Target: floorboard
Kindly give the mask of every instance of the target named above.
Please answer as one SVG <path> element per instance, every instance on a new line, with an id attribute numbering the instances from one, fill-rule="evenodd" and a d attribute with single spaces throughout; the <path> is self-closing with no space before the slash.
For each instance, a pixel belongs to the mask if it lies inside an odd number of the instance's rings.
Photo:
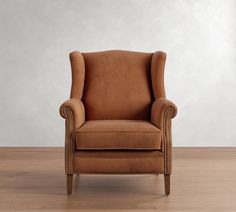
<path id="1" fill-rule="evenodd" d="M 66 194 L 66 180 L 64 172 L 64 155 L 63 148 L 0 148 L 0 211 L 79 211 L 124 211 L 179 211 L 183 212 L 200 211 L 212 211 L 217 212 L 236 211 L 236 148 L 174 148 L 173 153 L 173 173 L 171 176 L 171 193 L 169 197 L 164 196 L 164 180 L 162 175 L 81 175 L 74 178 L 74 183 L 73 194 L 69 199 Z"/>

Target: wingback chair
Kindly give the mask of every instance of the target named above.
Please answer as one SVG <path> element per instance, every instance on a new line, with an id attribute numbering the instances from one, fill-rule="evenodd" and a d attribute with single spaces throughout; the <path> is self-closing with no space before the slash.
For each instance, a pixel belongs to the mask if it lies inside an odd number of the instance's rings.
<path id="1" fill-rule="evenodd" d="M 67 195 L 72 194 L 73 174 L 89 173 L 98 174 L 164 174 L 165 188 L 165 194 L 169 196 L 170 190 L 170 178 L 172 162 L 171 119 L 175 117 L 177 110 L 175 104 L 166 99 L 164 83 L 164 70 L 166 55 L 164 52 L 146 53 L 116 50 L 99 52 L 89 53 L 81 53 L 77 51 L 70 53 L 70 58 L 72 73 L 72 84 L 70 98 L 61 105 L 60 110 L 60 114 L 65 120 L 65 172 L 67 176 Z"/>

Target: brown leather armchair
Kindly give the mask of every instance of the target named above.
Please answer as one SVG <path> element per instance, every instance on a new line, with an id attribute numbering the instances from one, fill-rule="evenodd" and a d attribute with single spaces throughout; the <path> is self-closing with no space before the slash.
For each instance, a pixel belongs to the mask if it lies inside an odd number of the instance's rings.
<path id="1" fill-rule="evenodd" d="M 175 117 L 177 110 L 175 104 L 166 99 L 164 84 L 164 69 L 166 54 L 162 52 L 148 53 L 114 50 L 110 51 L 90 53 L 81 53 L 76 51 L 71 53 L 70 57 L 72 73 L 72 83 L 70 99 L 63 103 L 60 108 L 60 114 L 66 120 L 65 127 L 65 172 L 67 176 L 67 194 L 70 195 L 72 191 L 73 174 L 88 173 L 111 174 L 142 174 L 146 173 L 159 174 L 164 174 L 166 195 L 170 194 L 170 183 L 171 165 L 172 161 L 171 154 L 172 147 L 171 140 L 171 119 Z"/>

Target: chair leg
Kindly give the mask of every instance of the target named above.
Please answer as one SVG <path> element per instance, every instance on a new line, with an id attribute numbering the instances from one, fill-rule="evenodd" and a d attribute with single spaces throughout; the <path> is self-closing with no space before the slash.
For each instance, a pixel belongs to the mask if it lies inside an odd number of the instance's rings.
<path id="1" fill-rule="evenodd" d="M 164 174 L 165 189 L 165 194 L 168 196 L 170 193 L 170 174 Z"/>
<path id="2" fill-rule="evenodd" d="M 67 195 L 71 195 L 72 193 L 73 179 L 73 174 L 67 174 Z"/>

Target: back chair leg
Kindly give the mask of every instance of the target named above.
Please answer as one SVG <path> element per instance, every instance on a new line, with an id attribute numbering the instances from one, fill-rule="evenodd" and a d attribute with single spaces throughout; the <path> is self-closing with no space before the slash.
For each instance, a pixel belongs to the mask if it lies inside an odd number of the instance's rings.
<path id="1" fill-rule="evenodd" d="M 165 188 L 165 194 L 168 196 L 170 193 L 170 174 L 164 174 Z"/>
<path id="2" fill-rule="evenodd" d="M 71 195 L 72 193 L 73 179 L 73 174 L 67 174 L 67 195 Z"/>

